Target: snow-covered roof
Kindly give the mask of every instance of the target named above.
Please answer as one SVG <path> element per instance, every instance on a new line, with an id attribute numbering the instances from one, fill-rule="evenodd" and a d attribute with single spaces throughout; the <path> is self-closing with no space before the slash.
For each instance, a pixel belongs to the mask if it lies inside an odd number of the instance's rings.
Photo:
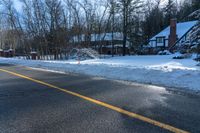
<path id="1" fill-rule="evenodd" d="M 108 41 L 112 40 L 112 33 L 104 33 L 100 34 L 92 34 L 91 37 L 91 41 L 104 40 Z M 117 32 L 115 33 L 113 33 L 113 40 L 123 40 L 123 33 Z"/>
<path id="2" fill-rule="evenodd" d="M 185 22 L 177 23 L 177 34 L 178 38 L 180 38 L 189 30 L 194 26 L 196 25 L 198 21 L 187 21 L 189 22 Z M 161 37 L 165 36 L 163 37 L 168 38 L 170 33 L 170 26 L 169 26 L 162 31 L 150 39 L 150 42 L 152 40 L 156 40 L 156 37 Z"/>
<path id="3" fill-rule="evenodd" d="M 36 51 L 32 51 L 29 53 L 33 54 L 37 54 L 37 52 Z"/>
<path id="4" fill-rule="evenodd" d="M 91 34 L 91 41 L 98 41 L 102 40 L 107 41 L 111 41 L 112 39 L 112 33 L 102 33 L 100 34 Z M 113 40 L 123 40 L 123 33 L 119 32 L 115 32 L 114 34 L 113 32 Z M 82 35 L 81 34 L 79 38 L 80 40 L 81 41 L 85 41 L 85 35 L 83 34 Z M 74 42 L 78 42 L 78 36 L 74 36 L 73 39 Z"/>
<path id="5" fill-rule="evenodd" d="M 121 47 L 122 49 L 123 45 L 121 44 L 115 44 L 114 47 L 116 48 L 117 47 Z M 112 48 L 112 45 L 105 45 L 107 46 L 103 46 L 101 47 Z M 126 45 L 125 47 L 127 48 L 131 46 Z"/>

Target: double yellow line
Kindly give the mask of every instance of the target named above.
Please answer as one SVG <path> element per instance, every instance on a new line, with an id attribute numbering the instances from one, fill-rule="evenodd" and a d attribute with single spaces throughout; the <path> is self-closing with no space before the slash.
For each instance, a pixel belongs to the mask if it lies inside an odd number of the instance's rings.
<path id="1" fill-rule="evenodd" d="M 69 94 L 91 102 L 96 104 L 110 109 L 120 113 L 128 116 L 142 121 L 159 127 L 170 131 L 172 132 L 179 133 L 190 133 L 188 132 L 183 130 L 172 126 L 167 124 L 162 123 L 158 121 L 151 119 L 135 113 L 133 112 L 128 111 L 123 109 L 104 102 L 99 101 L 94 99 L 80 94 L 75 92 L 70 91 L 48 83 L 35 79 L 32 78 L 24 75 L 9 71 L 8 70 L 0 69 L 0 71 L 8 73 L 12 75 L 14 75 L 18 77 L 22 78 L 35 82 L 58 90 Z"/>

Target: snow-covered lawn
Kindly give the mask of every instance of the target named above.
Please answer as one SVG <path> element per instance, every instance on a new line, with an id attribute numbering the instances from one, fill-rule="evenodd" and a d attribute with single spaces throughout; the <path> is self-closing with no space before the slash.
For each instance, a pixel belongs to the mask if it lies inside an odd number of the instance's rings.
<path id="1" fill-rule="evenodd" d="M 18 64 L 24 66 L 40 68 L 57 71 L 79 73 L 88 75 L 105 77 L 111 79 L 134 81 L 142 83 L 146 83 L 164 86 L 170 87 L 174 87 L 182 89 L 188 89 L 198 91 L 200 91 L 200 67 L 195 65 L 198 63 L 191 59 L 187 59 L 177 60 L 171 58 L 175 55 L 167 55 L 161 56 L 157 55 L 155 56 L 133 56 L 117 57 L 106 59 L 100 59 L 81 61 L 79 62 L 75 60 L 61 61 L 34 61 L 30 60 L 16 59 L 0 58 L 0 63 Z"/>

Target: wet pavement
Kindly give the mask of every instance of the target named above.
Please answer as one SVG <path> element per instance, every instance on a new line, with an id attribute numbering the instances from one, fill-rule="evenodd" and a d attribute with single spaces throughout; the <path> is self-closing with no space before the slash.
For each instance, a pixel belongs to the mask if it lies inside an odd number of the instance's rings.
<path id="1" fill-rule="evenodd" d="M 25 79 L 0 71 L 0 132 L 43 132 L 64 132 L 90 132 L 120 132 L 135 132 L 141 133 L 170 132 L 164 129 L 140 120 L 127 116 L 115 111 L 95 104 L 85 100 L 57 90 L 50 87 L 39 84 L 29 80 Z M 150 85 L 146 85 L 129 82 L 117 81 L 77 74 L 62 74 L 45 71 L 35 70 L 29 69 L 25 67 L 4 64 L 0 64 L 0 69 L 3 69 L 18 73 L 41 81 L 49 83 L 54 85 L 80 94 L 112 105 L 146 117 L 172 126 L 190 132 L 200 132 L 200 96 L 194 94 L 175 91 L 170 91 L 167 88 Z"/>

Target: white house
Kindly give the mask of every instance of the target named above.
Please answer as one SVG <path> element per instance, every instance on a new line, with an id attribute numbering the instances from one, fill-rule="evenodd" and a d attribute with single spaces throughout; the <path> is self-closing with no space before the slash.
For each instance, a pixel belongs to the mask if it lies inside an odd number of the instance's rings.
<path id="1" fill-rule="evenodd" d="M 149 40 L 149 44 L 147 46 L 150 48 L 154 48 L 169 49 L 175 45 L 180 42 L 184 42 L 188 40 L 188 38 L 190 31 L 194 28 L 197 23 L 197 21 L 192 21 L 176 23 L 176 19 L 172 19 L 170 22 L 170 26 L 169 26 L 153 37 Z"/>

